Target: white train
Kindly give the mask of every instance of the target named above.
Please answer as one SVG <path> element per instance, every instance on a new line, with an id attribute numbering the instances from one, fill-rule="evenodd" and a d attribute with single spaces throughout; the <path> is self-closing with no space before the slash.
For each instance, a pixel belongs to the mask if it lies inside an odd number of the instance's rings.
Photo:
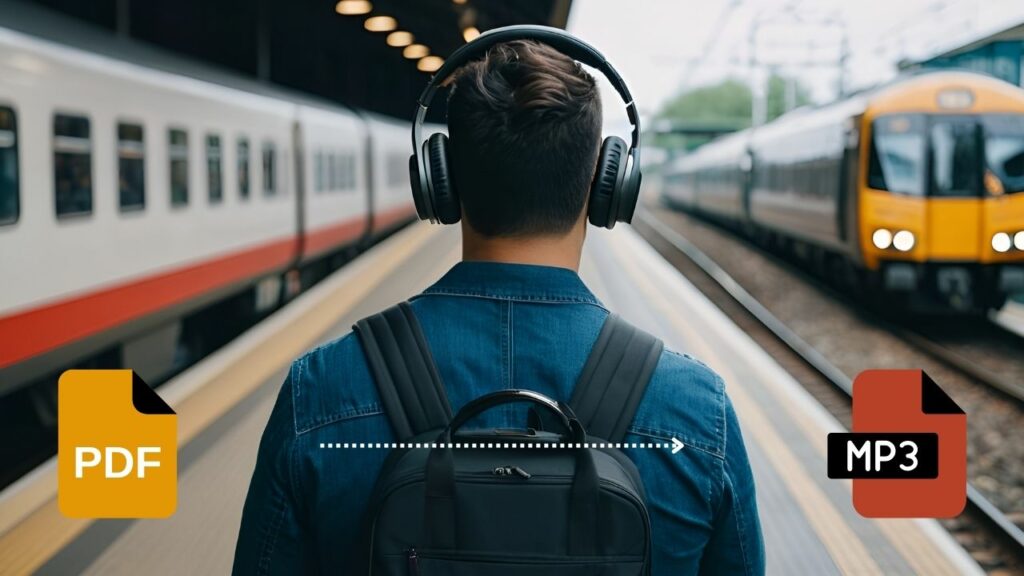
<path id="1" fill-rule="evenodd" d="M 245 81 L 210 82 L 88 52 L 0 28 L 0 397 L 71 364 L 124 365 L 156 379 L 171 371 L 195 340 L 214 339 L 223 322 L 266 312 L 334 267 L 342 256 L 410 220 L 414 213 L 408 182 L 409 131 L 406 124 L 355 112 L 269 89 L 250 90 Z"/>

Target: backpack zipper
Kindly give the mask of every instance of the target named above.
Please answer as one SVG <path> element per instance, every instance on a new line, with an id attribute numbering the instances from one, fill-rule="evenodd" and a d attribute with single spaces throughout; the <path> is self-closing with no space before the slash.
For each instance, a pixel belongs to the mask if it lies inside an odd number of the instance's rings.
<path id="1" fill-rule="evenodd" d="M 408 572 L 410 576 L 418 576 L 419 574 L 418 556 L 417 552 L 415 548 L 410 548 L 407 553 L 407 560 Z"/>
<path id="2" fill-rule="evenodd" d="M 494 469 L 492 473 L 493 475 L 502 476 L 509 476 L 516 475 L 523 479 L 530 479 L 532 475 L 520 467 L 516 466 L 499 466 Z"/>

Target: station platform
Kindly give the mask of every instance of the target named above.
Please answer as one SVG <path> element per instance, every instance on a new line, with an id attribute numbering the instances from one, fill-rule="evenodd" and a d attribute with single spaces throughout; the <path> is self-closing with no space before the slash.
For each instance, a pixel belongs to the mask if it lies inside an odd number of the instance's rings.
<path id="1" fill-rule="evenodd" d="M 409 296 L 433 282 L 459 258 L 459 238 L 456 229 L 414 225 L 373 248 L 268 319 L 160 389 L 160 393 L 179 414 L 179 496 L 177 513 L 169 519 L 84 521 L 64 518 L 57 509 L 55 462 L 50 462 L 0 494 L 0 573 L 84 574 L 222 574 L 230 571 L 240 515 L 262 430 L 290 361 L 310 347 L 344 334 L 355 320 Z M 882 574 L 981 574 L 979 567 L 936 522 L 921 520 L 871 520 L 860 517 L 851 506 L 850 482 L 826 479 L 826 434 L 842 428 L 798 383 L 627 226 L 612 231 L 590 230 L 580 274 L 607 307 L 663 339 L 667 346 L 702 359 L 724 377 L 739 418 L 753 465 L 770 575 Z"/>

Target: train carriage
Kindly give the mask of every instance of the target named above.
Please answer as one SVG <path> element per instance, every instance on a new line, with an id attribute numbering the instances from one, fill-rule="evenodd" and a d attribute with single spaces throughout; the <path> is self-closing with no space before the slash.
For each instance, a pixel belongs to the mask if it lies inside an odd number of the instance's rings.
<path id="1" fill-rule="evenodd" d="M 708 144 L 668 170 L 665 200 L 711 215 L 754 233 L 755 237 L 795 248 L 823 273 L 856 278 L 860 287 L 876 293 L 905 296 L 914 309 L 976 311 L 1000 307 L 1008 295 L 1024 289 L 1024 91 L 998 80 L 965 72 L 933 72 L 899 79 L 883 87 L 829 106 L 793 112 L 770 124 Z M 746 150 L 737 151 L 738 141 L 746 142 Z M 732 158 L 724 168 L 718 157 Z"/>
<path id="2" fill-rule="evenodd" d="M 223 340 L 233 328 L 252 321 L 336 267 L 350 252 L 411 219 L 414 210 L 408 187 L 408 125 L 363 114 L 211 70 L 122 43 L 102 55 L 0 28 L 0 395 L 6 395 L 72 365 L 129 366 L 156 382 Z"/>

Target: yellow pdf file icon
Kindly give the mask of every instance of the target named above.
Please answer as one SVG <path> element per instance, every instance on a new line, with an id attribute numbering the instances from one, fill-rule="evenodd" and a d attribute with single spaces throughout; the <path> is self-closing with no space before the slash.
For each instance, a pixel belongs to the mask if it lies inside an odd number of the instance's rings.
<path id="1" fill-rule="evenodd" d="M 132 370 L 69 370 L 61 375 L 58 385 L 58 498 L 60 511 L 66 516 L 80 518 L 158 518 L 170 516 L 175 511 L 177 500 L 177 418 L 172 409 Z"/>

